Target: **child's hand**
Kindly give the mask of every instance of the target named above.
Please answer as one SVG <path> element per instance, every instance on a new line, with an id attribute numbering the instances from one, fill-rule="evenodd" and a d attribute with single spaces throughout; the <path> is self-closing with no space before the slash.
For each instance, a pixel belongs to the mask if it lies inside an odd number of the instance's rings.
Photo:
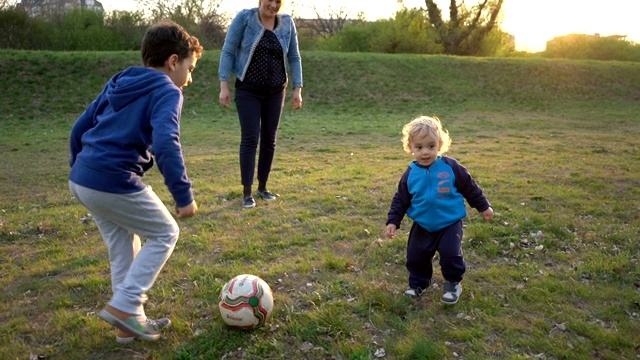
<path id="1" fill-rule="evenodd" d="M 386 237 L 390 239 L 392 239 L 395 237 L 395 233 L 396 229 L 397 229 L 395 224 L 388 224 L 384 232 Z"/>
<path id="2" fill-rule="evenodd" d="M 487 222 L 491 220 L 494 214 L 494 212 L 492 208 L 490 207 L 481 213 L 485 221 Z"/>
<path id="3" fill-rule="evenodd" d="M 198 209 L 195 199 L 194 201 L 188 205 L 184 207 L 176 207 L 177 215 L 178 219 L 188 218 L 193 216 L 197 213 Z"/>

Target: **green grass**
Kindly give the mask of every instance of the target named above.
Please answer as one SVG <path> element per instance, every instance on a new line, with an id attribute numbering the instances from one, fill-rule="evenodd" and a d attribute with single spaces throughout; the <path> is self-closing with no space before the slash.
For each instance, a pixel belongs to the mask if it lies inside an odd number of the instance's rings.
<path id="1" fill-rule="evenodd" d="M 633 359 L 640 355 L 640 295 L 639 234 L 640 165 L 638 102 L 640 98 L 640 63 L 520 59 L 501 59 L 310 52 L 303 54 L 305 107 L 298 112 L 285 108 L 270 188 L 282 195 L 275 203 L 259 202 L 256 209 L 242 211 L 237 156 L 239 133 L 235 111 L 218 107 L 217 51 L 206 52 L 185 95 L 182 132 L 185 156 L 200 210 L 197 217 L 180 222 L 182 233 L 176 249 L 148 296 L 147 313 L 153 317 L 169 315 L 174 325 L 158 343 L 115 344 L 112 328 L 96 317 L 111 293 L 106 249 L 94 224 L 67 189 L 68 134 L 72 124 L 114 72 L 139 62 L 138 52 L 74 53 L 4 51 L 0 56 L 2 66 L 0 118 L 0 359 L 24 359 L 36 354 L 52 359 L 372 359 L 384 349 L 385 359 L 524 359 Z M 415 302 L 401 296 L 408 278 L 404 263 L 406 235 L 411 223 L 407 218 L 395 240 L 382 239 L 388 206 L 402 172 L 412 158 L 400 148 L 401 126 L 419 114 L 440 116 L 454 140 L 450 155 L 461 160 L 479 182 L 498 214 L 488 225 L 473 210 L 466 221 L 464 249 L 468 267 L 461 302 L 450 308 L 439 303 L 443 281 L 436 266 L 435 287 Z M 217 294 L 225 282 L 239 273 L 253 273 L 268 281 L 275 294 L 275 312 L 265 328 L 240 332 L 224 325 L 217 309 Z M 170 207 L 172 202 L 156 169 L 146 179 Z"/>

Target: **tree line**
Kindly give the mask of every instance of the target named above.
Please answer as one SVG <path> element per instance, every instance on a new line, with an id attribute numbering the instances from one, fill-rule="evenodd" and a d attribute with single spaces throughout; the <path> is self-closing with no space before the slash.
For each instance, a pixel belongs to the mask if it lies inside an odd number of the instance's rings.
<path id="1" fill-rule="evenodd" d="M 425 0 L 425 9 L 413 8 L 401 8 L 391 18 L 367 22 L 361 14 L 354 18 L 342 8 L 327 14 L 316 13 L 317 17 L 309 19 L 296 18 L 301 49 L 357 52 L 436 54 L 497 57 L 520 56 L 536 56 L 583 59 L 640 61 L 640 46 L 620 37 L 603 37 L 588 35 L 572 35 L 552 39 L 544 52 L 537 54 L 518 53 L 515 49 L 515 39 L 500 28 L 499 17 L 504 0 L 483 0 L 472 6 L 465 6 L 464 1 L 450 0 L 447 18 L 434 0 Z M 190 33 L 198 37 L 205 48 L 213 49 L 221 47 L 232 16 L 221 11 L 221 0 L 136 0 L 138 10 L 104 12 L 77 8 L 65 11 L 52 9 L 35 16 L 19 5 L 9 5 L 6 0 L 0 0 L 0 48 L 9 49 L 69 51 L 96 51 L 139 50 L 140 40 L 148 27 L 163 18 L 169 18 L 181 24 Z"/>
<path id="2" fill-rule="evenodd" d="M 220 0 L 209 1 L 205 0 L 182 0 L 178 3 L 170 0 L 137 0 L 139 10 L 131 11 L 114 11 L 110 12 L 90 10 L 79 7 L 68 9 L 52 6 L 40 8 L 36 15 L 27 7 L 18 4 L 8 5 L 5 0 L 0 1 L 0 24 L 0 48 L 11 49 L 67 51 L 100 51 L 139 50 L 141 41 L 147 28 L 162 19 L 168 18 L 178 22 L 191 34 L 197 36 L 206 48 L 218 47 L 224 39 L 227 17 L 219 11 Z"/>

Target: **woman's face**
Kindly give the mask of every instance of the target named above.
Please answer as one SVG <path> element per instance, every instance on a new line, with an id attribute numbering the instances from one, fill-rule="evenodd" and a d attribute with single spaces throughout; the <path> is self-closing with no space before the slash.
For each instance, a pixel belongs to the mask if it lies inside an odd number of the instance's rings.
<path id="1" fill-rule="evenodd" d="M 275 17 L 275 16 L 278 12 L 280 9 L 282 2 L 281 0 L 260 0 L 260 5 L 259 7 L 260 15 L 267 18 Z"/>

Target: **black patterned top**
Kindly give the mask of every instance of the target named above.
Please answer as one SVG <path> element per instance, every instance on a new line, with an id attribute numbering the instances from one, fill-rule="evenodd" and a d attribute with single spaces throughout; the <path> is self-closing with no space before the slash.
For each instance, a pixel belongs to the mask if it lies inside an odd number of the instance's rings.
<path id="1" fill-rule="evenodd" d="M 282 87 L 286 81 L 286 73 L 284 65 L 283 50 L 281 45 L 276 35 L 272 31 L 266 30 L 257 45 L 247 71 L 244 82 L 256 85 L 272 88 Z"/>

